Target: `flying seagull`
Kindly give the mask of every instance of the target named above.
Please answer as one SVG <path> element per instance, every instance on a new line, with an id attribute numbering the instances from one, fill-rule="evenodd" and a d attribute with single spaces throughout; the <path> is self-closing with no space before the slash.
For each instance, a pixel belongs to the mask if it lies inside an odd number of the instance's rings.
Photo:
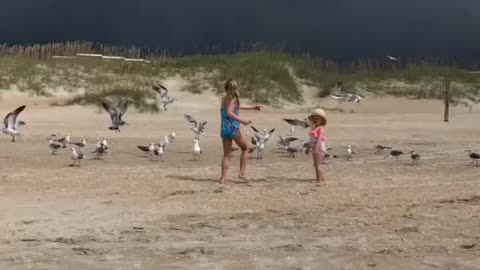
<path id="1" fill-rule="evenodd" d="M 278 135 L 278 138 L 277 145 L 281 147 L 281 148 L 288 147 L 290 146 L 291 142 L 296 141 L 299 139 L 295 137 L 288 137 L 284 138 L 280 135 Z"/>
<path id="2" fill-rule="evenodd" d="M 26 107 L 25 105 L 19 107 L 5 116 L 3 123 L 4 123 L 4 127 L 2 127 L 2 132 L 7 135 L 10 135 L 12 138 L 12 142 L 15 143 L 15 137 L 21 135 L 19 131 L 16 130 L 16 125 L 17 125 L 16 121 L 18 116 Z"/>
<path id="3" fill-rule="evenodd" d="M 254 130 L 255 134 L 253 135 L 256 137 L 262 137 L 264 142 L 266 143 L 268 141 L 275 130 L 275 128 L 269 130 L 265 128 L 262 133 L 257 129 L 255 127 L 251 126 L 252 130 Z"/>
<path id="4" fill-rule="evenodd" d="M 172 103 L 178 100 L 169 96 L 168 94 L 169 92 L 167 88 L 163 85 L 159 83 L 155 83 L 152 85 L 152 89 L 158 93 L 159 95 L 160 93 L 160 99 L 163 106 L 163 110 L 166 111 L 167 111 L 167 106 Z"/>
<path id="5" fill-rule="evenodd" d="M 291 126 L 299 126 L 303 128 L 309 128 L 311 125 L 311 123 L 306 119 L 301 120 L 297 119 L 282 119 L 286 122 Z"/>
<path id="6" fill-rule="evenodd" d="M 189 122 L 193 124 L 193 125 L 190 129 L 194 132 L 196 140 L 197 139 L 199 139 L 200 134 L 204 134 L 205 132 L 205 126 L 207 123 L 207 121 L 199 121 L 197 120 L 193 117 L 187 114 L 184 114 L 185 119 Z"/>
<path id="7" fill-rule="evenodd" d="M 126 112 L 128 108 L 128 100 L 127 100 L 120 106 L 116 108 L 115 108 L 103 101 L 101 101 L 101 103 L 103 107 L 109 114 L 110 115 L 112 124 L 108 129 L 113 130 L 115 130 L 117 133 L 120 132 L 120 127 L 125 125 L 127 124 L 126 122 L 122 120 L 122 117 Z"/>
<path id="8" fill-rule="evenodd" d="M 387 58 L 392 61 L 398 61 L 398 59 L 392 56 L 388 55 L 387 54 Z"/>

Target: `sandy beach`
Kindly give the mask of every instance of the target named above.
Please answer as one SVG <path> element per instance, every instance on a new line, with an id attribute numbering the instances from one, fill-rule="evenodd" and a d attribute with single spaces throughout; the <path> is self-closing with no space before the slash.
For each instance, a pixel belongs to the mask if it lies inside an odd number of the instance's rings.
<path id="1" fill-rule="evenodd" d="M 346 113 L 329 113 L 328 144 L 339 158 L 328 160 L 326 167 L 327 183 L 317 189 L 312 182 L 314 175 L 310 156 L 298 155 L 294 160 L 275 149 L 273 140 L 267 147 L 263 160 L 250 160 L 249 167 L 251 182 L 237 180 L 239 152 L 235 153 L 231 174 L 232 181 L 223 187 L 218 184 L 222 151 L 219 135 L 218 96 L 178 93 L 179 102 L 160 114 L 140 114 L 131 109 L 124 118 L 131 124 L 116 135 L 107 129 L 109 117 L 94 107 L 50 107 L 44 99 L 21 95 L 12 96 L 5 91 L 0 103 L 2 116 L 19 104 L 28 104 L 20 118 L 27 122 L 22 135 L 14 145 L 3 133 L 0 141 L 0 269 L 59 269 L 125 270 L 138 269 L 383 269 L 480 269 L 480 168 L 470 166 L 465 149 L 480 150 L 479 108 L 475 107 L 472 113 L 461 107 L 453 109 L 450 124 L 442 121 L 442 103 L 433 101 L 412 101 L 393 98 L 366 99 L 364 103 L 344 105 Z M 70 131 L 73 142 L 87 137 L 87 158 L 80 168 L 70 168 L 70 153 L 67 148 L 55 156 L 49 155 L 46 138 L 53 133 L 63 135 Z M 257 128 L 277 128 L 276 134 L 288 134 L 288 126 L 280 119 L 306 116 L 299 108 L 276 110 L 267 108 L 263 113 L 245 112 L 243 117 L 252 119 Z M 149 161 L 135 146 L 159 141 L 172 131 L 177 133 L 177 141 L 167 149 L 164 162 Z M 202 159 L 195 162 L 191 153 L 193 136 L 182 113 L 189 113 L 208 121 L 207 132 L 201 139 Z M 374 154 L 373 143 L 387 144 L 406 152 L 414 150 L 422 154 L 419 166 L 410 166 L 408 154 L 396 161 Z M 95 138 L 108 135 L 111 150 L 103 160 L 91 160 Z M 351 144 L 357 153 L 351 162 L 346 160 L 344 148 Z M 296 135 L 305 139 L 306 131 L 297 128 Z M 318 100 L 320 104 L 336 105 L 328 100 Z"/>

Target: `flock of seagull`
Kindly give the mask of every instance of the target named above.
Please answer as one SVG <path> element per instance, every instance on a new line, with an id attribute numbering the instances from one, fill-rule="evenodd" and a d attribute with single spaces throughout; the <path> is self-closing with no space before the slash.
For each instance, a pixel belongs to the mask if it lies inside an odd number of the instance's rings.
<path id="1" fill-rule="evenodd" d="M 289 130 L 292 135 L 284 137 L 279 135 L 276 143 L 278 148 L 287 154 L 288 157 L 295 158 L 297 153 L 305 151 L 308 146 L 308 142 L 297 137 L 293 136 L 296 127 L 307 129 L 311 127 L 311 123 L 306 119 L 282 119 L 290 126 Z M 59 150 L 66 148 L 70 145 L 72 162 L 71 166 L 80 166 L 81 161 L 87 158 L 83 151 L 87 144 L 87 140 L 84 138 L 78 142 L 71 142 L 71 133 L 67 133 L 64 137 L 58 138 L 55 133 L 47 137 L 48 145 L 52 155 L 56 155 Z M 248 130 L 246 134 L 250 139 L 251 145 L 249 149 L 250 158 L 263 159 L 263 155 L 266 145 L 270 141 L 276 128 L 260 130 L 251 125 L 252 135 Z M 129 125 L 121 118 L 126 114 L 129 104 L 127 98 L 115 105 L 104 100 L 100 101 L 103 108 L 110 115 L 111 125 L 107 128 L 118 133 L 122 127 Z M 147 145 L 137 145 L 137 148 L 152 160 L 159 161 L 164 161 L 164 155 L 169 145 L 175 142 L 176 136 L 175 131 L 171 131 L 169 135 L 165 136 L 161 142 Z M 26 106 L 22 105 L 6 115 L 3 122 L 2 133 L 11 136 L 11 140 L 14 144 L 17 136 L 21 136 L 19 126 L 26 125 L 25 121 L 17 120 L 18 116 L 25 110 Z M 203 153 L 200 146 L 200 138 L 205 132 L 207 122 L 196 118 L 188 114 L 184 114 L 185 119 L 191 124 L 190 130 L 194 133 L 193 141 L 192 154 L 195 160 L 200 159 Z M 164 110 L 167 110 L 167 105 L 178 100 L 168 95 L 168 89 L 164 86 L 158 83 L 154 83 L 151 88 L 159 94 Z M 97 138 L 94 151 L 90 153 L 94 154 L 96 159 L 100 159 L 109 152 L 108 137 Z M 375 154 L 381 154 L 388 150 L 390 150 L 386 158 L 390 157 L 396 160 L 405 153 L 397 149 L 393 149 L 390 146 L 374 144 Z M 468 156 L 472 162 L 471 164 L 478 167 L 480 162 L 480 154 L 467 149 Z M 421 155 L 414 151 L 410 151 L 410 157 L 413 165 L 417 165 L 421 159 Z M 352 161 L 355 153 L 350 145 L 346 147 L 346 158 Z M 332 149 L 325 146 L 322 150 L 325 154 L 325 158 L 335 158 L 338 156 L 327 153 Z M 362 98 L 358 96 L 354 98 L 350 94 L 343 97 L 348 97 L 347 102 L 359 102 Z"/>

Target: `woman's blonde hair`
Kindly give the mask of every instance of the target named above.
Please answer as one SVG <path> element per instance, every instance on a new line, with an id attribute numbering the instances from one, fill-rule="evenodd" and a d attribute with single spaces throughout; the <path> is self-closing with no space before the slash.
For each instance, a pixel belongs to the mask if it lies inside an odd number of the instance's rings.
<path id="1" fill-rule="evenodd" d="M 233 100 L 235 100 L 236 101 L 239 106 L 240 104 L 240 100 L 239 102 L 240 97 L 238 92 L 239 86 L 239 85 L 236 81 L 232 79 L 228 79 L 226 82 L 224 87 L 226 95 L 222 98 L 222 102 Z"/>

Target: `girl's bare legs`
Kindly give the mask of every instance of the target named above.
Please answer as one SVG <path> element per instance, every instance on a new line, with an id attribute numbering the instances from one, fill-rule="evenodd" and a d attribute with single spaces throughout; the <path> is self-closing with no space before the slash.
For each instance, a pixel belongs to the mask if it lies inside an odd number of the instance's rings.
<path id="1" fill-rule="evenodd" d="M 246 172 L 248 157 L 248 144 L 244 136 L 241 132 L 238 132 L 238 133 L 234 139 L 235 143 L 238 145 L 242 152 L 241 154 L 240 161 L 240 170 L 239 177 L 243 179 L 247 179 Z"/>
<path id="2" fill-rule="evenodd" d="M 224 184 L 228 176 L 228 171 L 230 163 L 232 148 L 232 140 L 230 139 L 223 139 L 223 146 L 224 154 L 221 165 L 221 176 L 220 183 L 223 184 Z"/>
<path id="3" fill-rule="evenodd" d="M 324 173 L 322 168 L 321 167 L 321 162 L 323 162 L 323 152 L 319 151 L 312 151 L 313 158 L 316 176 L 316 183 L 317 187 L 323 180 L 324 182 Z"/>

